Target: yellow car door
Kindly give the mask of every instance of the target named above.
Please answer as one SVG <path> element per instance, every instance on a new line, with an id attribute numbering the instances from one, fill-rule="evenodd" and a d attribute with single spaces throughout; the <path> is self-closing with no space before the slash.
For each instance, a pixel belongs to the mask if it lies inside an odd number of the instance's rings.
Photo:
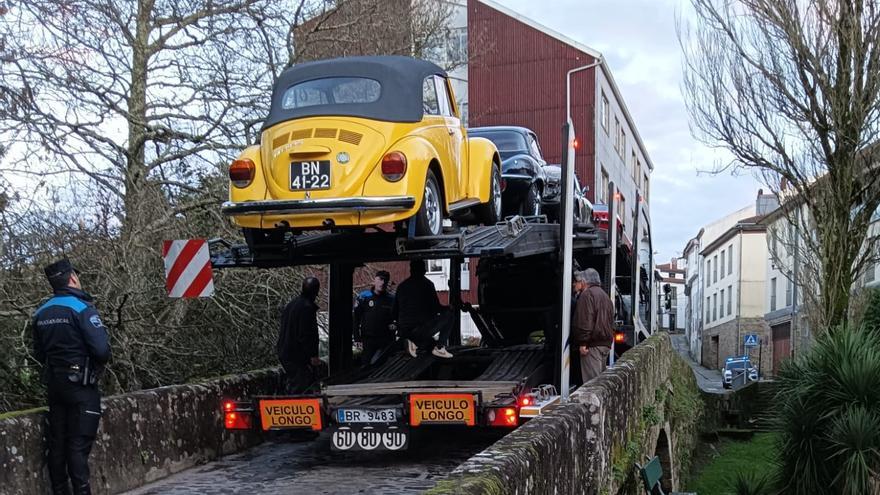
<path id="1" fill-rule="evenodd" d="M 449 127 L 446 114 L 450 113 L 448 99 L 443 78 L 433 75 L 425 78 L 423 85 L 423 97 L 425 130 L 428 134 L 428 138 L 437 151 L 443 176 L 444 193 L 447 204 L 452 203 L 461 199 L 461 182 L 458 164 L 459 158 L 456 147 L 452 145 L 455 138 Z M 458 138 L 460 148 L 461 137 Z"/>
<path id="2" fill-rule="evenodd" d="M 434 75 L 441 112 L 444 117 L 447 129 L 450 160 L 450 166 L 453 170 L 458 193 L 456 200 L 467 199 L 468 183 L 468 166 L 467 145 L 465 139 L 465 132 L 458 114 L 453 94 L 447 78 Z"/>

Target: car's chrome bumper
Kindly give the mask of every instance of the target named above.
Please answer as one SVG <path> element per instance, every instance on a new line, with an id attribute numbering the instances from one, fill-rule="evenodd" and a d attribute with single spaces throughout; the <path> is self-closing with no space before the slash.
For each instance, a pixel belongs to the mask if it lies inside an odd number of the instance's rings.
<path id="1" fill-rule="evenodd" d="M 222 213 L 229 216 L 246 215 L 255 215 L 327 213 L 374 210 L 393 211 L 405 211 L 413 208 L 416 202 L 414 196 L 375 196 L 373 197 L 364 197 L 321 199 L 291 200 L 274 200 L 239 202 L 224 202 L 221 207 Z"/>

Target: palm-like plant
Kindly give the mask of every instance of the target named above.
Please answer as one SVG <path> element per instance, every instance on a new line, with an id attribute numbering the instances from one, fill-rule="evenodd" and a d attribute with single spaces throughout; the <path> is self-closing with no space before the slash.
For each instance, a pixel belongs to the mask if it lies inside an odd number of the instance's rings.
<path id="1" fill-rule="evenodd" d="M 842 327 L 838 331 L 826 333 L 817 339 L 813 349 L 802 357 L 792 360 L 782 367 L 776 401 L 777 412 L 775 426 L 780 438 L 780 476 L 782 493 L 801 495 L 859 495 L 876 493 L 880 473 L 880 333 L 861 327 Z"/>

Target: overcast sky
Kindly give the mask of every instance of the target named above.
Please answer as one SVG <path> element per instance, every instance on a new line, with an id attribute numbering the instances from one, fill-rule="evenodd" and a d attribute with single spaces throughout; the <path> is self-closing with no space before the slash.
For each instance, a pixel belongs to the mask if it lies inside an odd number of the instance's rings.
<path id="1" fill-rule="evenodd" d="M 702 226 L 754 201 L 759 185 L 751 176 L 734 177 L 729 172 L 718 175 L 704 173 L 717 163 L 719 155 L 690 136 L 687 114 L 680 91 L 681 61 L 675 26 L 678 13 L 686 9 L 688 5 L 679 0 L 495 0 L 508 7 L 604 54 L 655 167 L 652 177 L 650 204 L 656 264 L 666 262 L 671 256 L 680 254 L 686 242 L 696 234 Z"/>

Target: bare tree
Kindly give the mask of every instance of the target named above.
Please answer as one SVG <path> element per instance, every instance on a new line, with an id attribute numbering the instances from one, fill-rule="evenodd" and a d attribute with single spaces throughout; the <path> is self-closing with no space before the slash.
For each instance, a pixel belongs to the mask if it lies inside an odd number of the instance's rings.
<path id="1" fill-rule="evenodd" d="M 696 24 L 680 24 L 679 36 L 684 52 L 684 92 L 691 118 L 693 133 L 708 144 L 729 150 L 735 160 L 717 170 L 744 169 L 760 177 L 782 200 L 791 196 L 780 192 L 784 186 L 793 191 L 801 207 L 785 208 L 790 224 L 803 234 L 800 248 L 803 261 L 814 260 L 818 286 L 817 298 L 819 321 L 828 326 L 845 321 L 852 284 L 872 257 L 877 238 L 867 236 L 871 218 L 880 203 L 880 178 L 874 144 L 878 137 L 880 113 L 880 7 L 875 1 L 849 0 L 691 0 L 696 13 Z"/>

